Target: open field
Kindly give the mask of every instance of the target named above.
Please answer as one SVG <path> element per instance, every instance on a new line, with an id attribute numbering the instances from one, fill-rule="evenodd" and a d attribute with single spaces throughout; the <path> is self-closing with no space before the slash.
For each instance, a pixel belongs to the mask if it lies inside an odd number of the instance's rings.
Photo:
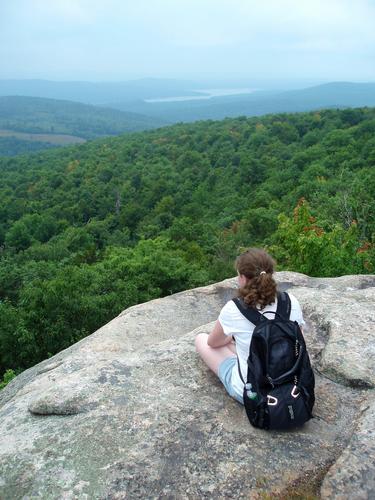
<path id="1" fill-rule="evenodd" d="M 31 141 L 46 142 L 51 144 L 62 145 L 77 144 L 86 142 L 86 139 L 79 137 L 70 135 L 60 134 L 38 134 L 17 132 L 10 130 L 0 129 L 0 137 L 14 137 L 18 139 Z"/>

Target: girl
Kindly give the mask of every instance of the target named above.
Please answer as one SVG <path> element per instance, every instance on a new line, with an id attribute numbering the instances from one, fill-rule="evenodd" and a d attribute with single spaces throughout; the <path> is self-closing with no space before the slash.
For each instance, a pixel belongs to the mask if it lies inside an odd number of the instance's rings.
<path id="1" fill-rule="evenodd" d="M 219 378 L 230 395 L 243 405 L 243 392 L 244 386 L 239 373 L 241 369 L 242 378 L 246 380 L 249 349 L 254 325 L 243 316 L 231 299 L 222 309 L 212 331 L 209 335 L 201 333 L 195 339 L 196 350 L 207 365 Z M 256 248 L 251 248 L 236 258 L 235 266 L 238 276 L 239 295 L 248 306 L 256 308 L 262 313 L 269 311 L 276 311 L 277 305 L 277 296 L 276 283 L 273 277 L 275 263 L 271 256 L 264 250 Z M 289 293 L 291 304 L 290 320 L 298 322 L 301 327 L 304 323 L 301 308 L 296 298 Z"/>

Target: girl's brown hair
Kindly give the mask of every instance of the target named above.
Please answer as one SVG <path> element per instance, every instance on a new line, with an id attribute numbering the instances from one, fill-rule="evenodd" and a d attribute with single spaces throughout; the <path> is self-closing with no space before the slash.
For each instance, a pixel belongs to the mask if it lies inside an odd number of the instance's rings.
<path id="1" fill-rule="evenodd" d="M 275 301 L 276 293 L 276 283 L 273 278 L 274 267 L 276 263 L 268 253 L 262 249 L 256 248 L 250 248 L 245 252 L 238 256 L 235 262 L 236 269 L 240 275 L 244 275 L 248 280 L 246 284 L 239 289 L 239 294 L 250 307 L 260 307 L 261 309 Z"/>

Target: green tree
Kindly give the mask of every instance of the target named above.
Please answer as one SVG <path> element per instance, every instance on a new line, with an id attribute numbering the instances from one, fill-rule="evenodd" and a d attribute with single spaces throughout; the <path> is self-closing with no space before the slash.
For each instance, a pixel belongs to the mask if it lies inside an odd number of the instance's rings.
<path id="1" fill-rule="evenodd" d="M 279 226 L 273 238 L 272 252 L 281 266 L 285 269 L 296 271 L 312 276 L 339 276 L 347 274 L 372 273 L 375 268 L 375 250 L 374 245 L 367 241 L 360 241 L 357 223 L 353 221 L 349 228 L 345 229 L 342 225 L 336 224 L 327 229 L 323 229 L 322 225 L 311 214 L 309 206 L 305 200 L 301 199 L 294 211 L 294 215 L 290 218 L 282 214 L 279 218 Z"/>

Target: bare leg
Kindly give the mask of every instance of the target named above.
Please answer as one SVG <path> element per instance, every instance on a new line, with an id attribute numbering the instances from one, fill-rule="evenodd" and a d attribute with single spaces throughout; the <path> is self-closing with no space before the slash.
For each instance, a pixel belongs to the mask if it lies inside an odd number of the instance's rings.
<path id="1" fill-rule="evenodd" d="M 226 358 L 230 357 L 234 357 L 235 351 L 235 345 L 232 346 L 232 342 L 226 345 L 220 347 L 214 348 L 208 346 L 207 341 L 208 335 L 203 333 L 196 336 L 195 343 L 196 349 L 202 359 L 211 370 L 218 376 L 218 369 L 220 365 Z"/>

